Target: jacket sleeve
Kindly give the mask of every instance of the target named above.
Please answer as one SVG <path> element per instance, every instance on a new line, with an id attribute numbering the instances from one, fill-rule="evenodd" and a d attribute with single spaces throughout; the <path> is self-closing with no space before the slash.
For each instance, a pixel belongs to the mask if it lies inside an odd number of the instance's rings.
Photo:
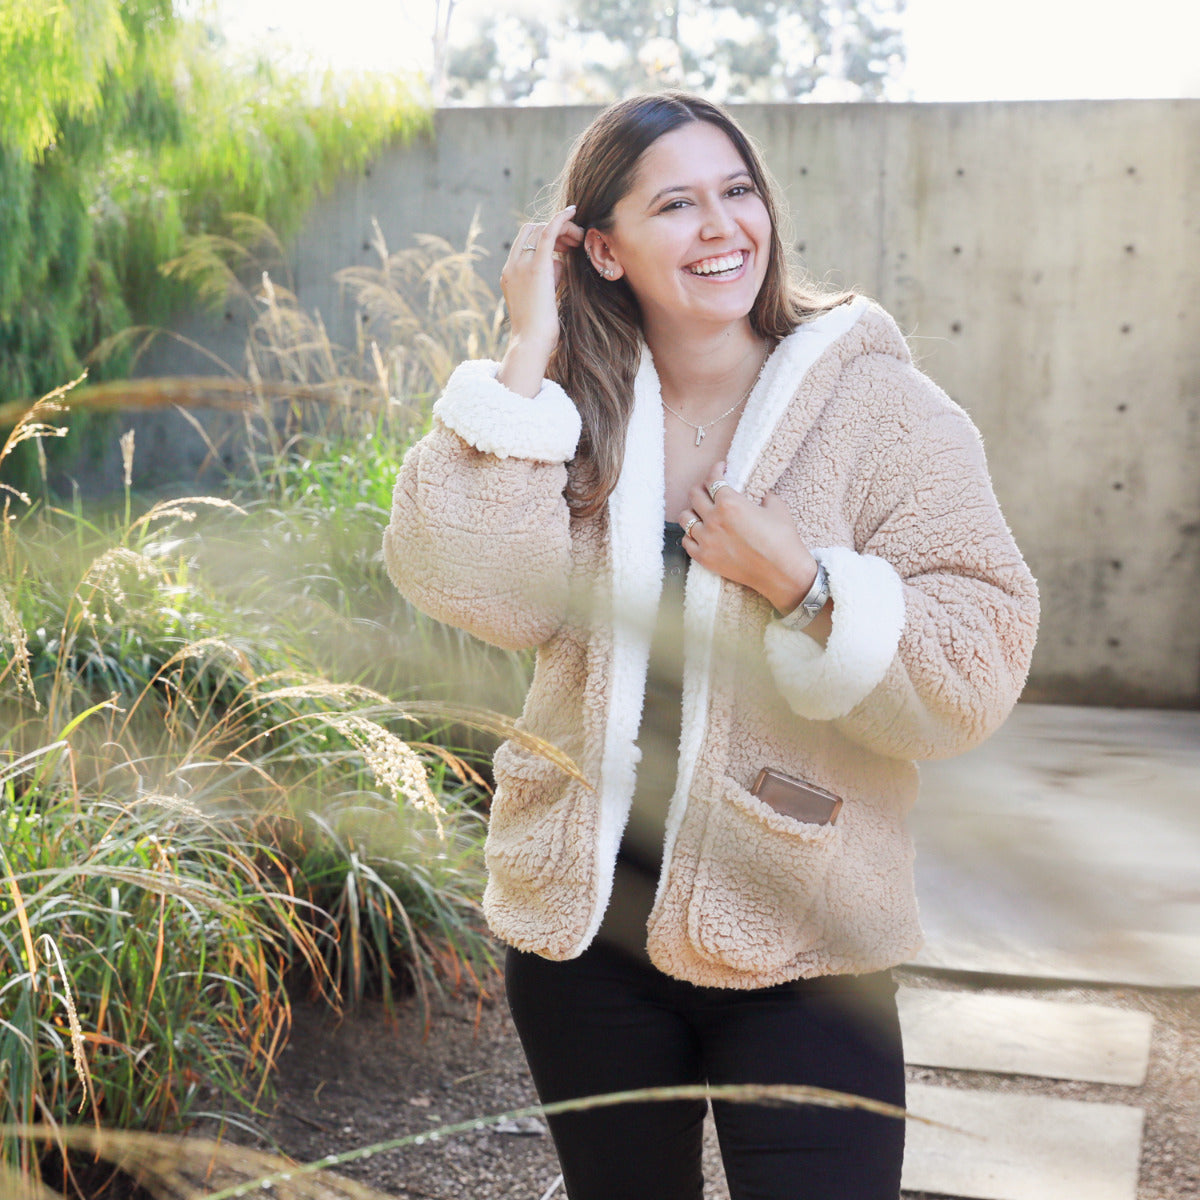
<path id="1" fill-rule="evenodd" d="M 833 722 L 843 734 L 878 754 L 907 759 L 932 759 L 961 753 L 984 739 L 1004 721 L 1024 686 L 1035 641 L 1039 610 L 1036 584 L 1012 538 L 992 490 L 981 440 L 969 418 L 913 367 L 905 365 L 906 384 L 936 393 L 941 402 L 882 449 L 857 520 L 854 548 L 836 546 L 813 551 L 827 570 L 834 603 L 832 632 L 824 648 L 806 634 L 770 621 L 764 645 L 776 683 L 794 711 L 804 718 Z"/>
<path id="2" fill-rule="evenodd" d="M 434 409 L 433 429 L 406 452 L 394 490 L 391 516 L 383 538 L 384 562 L 396 588 L 422 612 L 504 648 L 519 649 L 539 645 L 557 629 L 565 613 L 570 566 L 569 512 L 564 493 L 567 480 L 566 462 L 573 457 L 582 425 L 577 409 L 558 385 L 548 381 L 532 400 L 509 390 L 496 380 L 497 363 L 478 359 L 459 365 Z"/>

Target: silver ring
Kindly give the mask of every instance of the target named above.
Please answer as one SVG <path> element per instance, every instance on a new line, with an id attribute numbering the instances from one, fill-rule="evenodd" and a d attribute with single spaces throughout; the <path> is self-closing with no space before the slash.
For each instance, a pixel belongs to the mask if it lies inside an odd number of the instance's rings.
<path id="1" fill-rule="evenodd" d="M 696 516 L 693 516 L 684 527 L 684 537 L 689 536 L 694 525 L 700 522 L 700 518 Z"/>
<path id="2" fill-rule="evenodd" d="M 537 251 L 537 244 L 526 244 L 521 248 L 522 252 L 531 251 Z"/>
<path id="3" fill-rule="evenodd" d="M 707 490 L 710 498 L 715 504 L 715 498 L 718 491 L 724 487 L 729 486 L 726 480 L 719 479 L 708 485 Z"/>

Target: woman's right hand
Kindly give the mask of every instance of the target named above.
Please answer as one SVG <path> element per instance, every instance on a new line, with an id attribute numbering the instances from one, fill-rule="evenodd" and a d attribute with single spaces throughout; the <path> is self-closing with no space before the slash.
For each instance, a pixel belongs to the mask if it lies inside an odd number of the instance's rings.
<path id="1" fill-rule="evenodd" d="M 570 206 L 557 213 L 546 223 L 525 223 L 513 243 L 500 277 L 510 321 L 509 345 L 497 376 L 498 380 L 510 389 L 531 397 L 539 391 L 552 353 L 557 343 L 560 329 L 556 295 L 562 264 L 557 256 L 582 246 L 585 231 L 571 220 L 576 207 Z"/>

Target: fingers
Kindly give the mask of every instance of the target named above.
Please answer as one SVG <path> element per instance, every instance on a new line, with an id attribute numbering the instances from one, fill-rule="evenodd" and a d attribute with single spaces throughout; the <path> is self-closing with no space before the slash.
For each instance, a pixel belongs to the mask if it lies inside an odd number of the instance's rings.
<path id="1" fill-rule="evenodd" d="M 576 246 L 582 243 L 584 231 L 569 219 L 576 210 L 574 204 L 558 212 L 548 222 L 529 222 L 522 226 L 520 234 L 512 249 L 519 259 L 529 254 L 536 260 L 544 261 L 547 255 L 559 250 Z"/>
<path id="2" fill-rule="evenodd" d="M 689 506 L 678 515 L 678 523 L 685 528 L 685 537 L 691 540 L 694 547 L 699 545 L 699 538 L 705 532 L 700 528 L 706 520 L 711 529 L 724 528 L 726 523 L 722 518 L 719 506 L 735 503 L 734 497 L 741 496 L 724 478 L 727 463 L 723 461 L 714 465 L 708 474 L 704 483 L 694 486 L 689 493 Z"/>
<path id="3" fill-rule="evenodd" d="M 554 215 L 547 224 L 547 228 L 551 231 L 552 235 L 556 237 L 561 229 L 564 227 L 576 211 L 576 206 L 572 204 L 567 206 Z"/>
<path id="4" fill-rule="evenodd" d="M 725 491 L 727 503 L 729 498 L 738 494 L 732 487 L 725 478 L 726 465 L 723 460 L 714 465 L 703 485 L 703 490 L 715 507 L 720 501 L 721 493 Z"/>
<path id="5" fill-rule="evenodd" d="M 568 219 L 563 225 L 558 236 L 557 247 L 577 248 L 583 244 L 586 231 L 579 225 Z"/>
<path id="6" fill-rule="evenodd" d="M 541 227 L 535 223 L 524 223 L 512 243 L 506 261 L 500 273 L 502 288 L 520 271 L 530 266 L 535 255 L 527 249 L 531 244 L 535 246 Z"/>
<path id="7" fill-rule="evenodd" d="M 517 236 L 512 243 L 506 265 L 524 267 L 533 266 L 546 224 L 537 222 L 527 222 L 521 226 Z"/>
<path id="8" fill-rule="evenodd" d="M 561 256 L 581 246 L 584 238 L 584 230 L 570 219 L 576 206 L 569 206 L 555 214 L 548 222 L 527 222 L 520 227 L 501 272 L 501 283 L 508 299 L 508 288 L 522 280 L 543 280 L 542 284 L 533 286 L 556 287 L 561 273 Z"/>
<path id="9" fill-rule="evenodd" d="M 714 507 L 702 487 L 693 487 L 689 494 L 689 506 L 681 511 L 677 517 L 677 521 L 685 529 L 685 536 L 692 536 L 692 529 L 698 522 L 702 522 L 707 514 L 711 512 Z"/>
<path id="10" fill-rule="evenodd" d="M 527 222 L 520 227 L 499 277 L 508 312 L 512 338 L 532 346 L 546 355 L 552 353 L 559 337 L 559 317 L 556 298 L 556 288 L 561 265 L 556 256 L 558 244 L 565 238 L 568 246 L 577 233 L 581 241 L 583 232 L 569 220 L 576 209 L 569 205 L 545 222 Z"/>
<path id="11" fill-rule="evenodd" d="M 732 498 L 740 494 L 724 478 L 726 466 L 725 462 L 718 462 L 709 472 L 704 482 L 693 486 L 689 493 L 690 506 L 687 512 L 693 512 L 702 519 L 709 515 L 719 504 L 733 502 Z"/>
<path id="12" fill-rule="evenodd" d="M 546 224 L 539 247 L 545 246 L 550 248 L 552 252 L 562 252 L 582 245 L 585 231 L 571 220 L 577 206 L 570 205 L 559 212 Z"/>

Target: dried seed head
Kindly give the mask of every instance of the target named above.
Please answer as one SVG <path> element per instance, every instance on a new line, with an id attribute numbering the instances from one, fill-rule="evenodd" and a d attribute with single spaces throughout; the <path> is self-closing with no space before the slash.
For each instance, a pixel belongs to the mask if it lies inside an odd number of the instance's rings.
<path id="1" fill-rule="evenodd" d="M 19 618 L 5 593 L 0 590 L 0 643 L 9 642 L 13 648 L 10 666 L 15 676 L 18 692 L 27 691 L 30 696 L 34 698 L 35 707 L 40 709 L 34 692 L 26 634 Z"/>
<path id="2" fill-rule="evenodd" d="M 75 1069 L 95 1107 L 96 1101 L 92 1086 L 92 1081 L 86 1060 L 84 1038 L 70 985 L 69 978 L 57 944 L 49 934 L 43 934 L 38 938 L 37 947 L 48 964 L 52 959 L 57 963 L 59 977 L 62 985 L 62 997 L 67 1013 Z M 85 1106 L 81 1100 L 80 1111 Z"/>
<path id="3" fill-rule="evenodd" d="M 113 547 L 106 551 L 91 563 L 77 591 L 85 619 L 95 620 L 92 600 L 99 596 L 104 619 L 111 624 L 113 620 L 111 605 L 137 607 L 135 600 L 125 590 L 130 583 L 142 584 L 157 581 L 160 576 L 159 568 L 146 556 L 124 547 Z"/>
<path id="4" fill-rule="evenodd" d="M 246 511 L 234 502 L 220 497 L 202 496 L 176 498 L 160 502 L 131 525 L 132 530 L 156 520 L 173 519 L 190 522 L 196 518 L 195 506 L 232 510 L 244 516 Z"/>
<path id="5" fill-rule="evenodd" d="M 131 428 L 119 438 L 123 466 L 124 480 L 124 487 L 129 488 L 132 482 L 132 470 L 134 457 L 135 439 L 135 431 Z"/>
<path id="6" fill-rule="evenodd" d="M 332 725 L 358 749 L 379 786 L 389 792 L 398 804 L 403 799 L 434 816 L 440 837 L 445 835 L 442 819 L 444 809 L 429 785 L 425 767 L 417 752 L 399 737 L 376 723 L 355 714 L 351 714 L 332 720 Z"/>

